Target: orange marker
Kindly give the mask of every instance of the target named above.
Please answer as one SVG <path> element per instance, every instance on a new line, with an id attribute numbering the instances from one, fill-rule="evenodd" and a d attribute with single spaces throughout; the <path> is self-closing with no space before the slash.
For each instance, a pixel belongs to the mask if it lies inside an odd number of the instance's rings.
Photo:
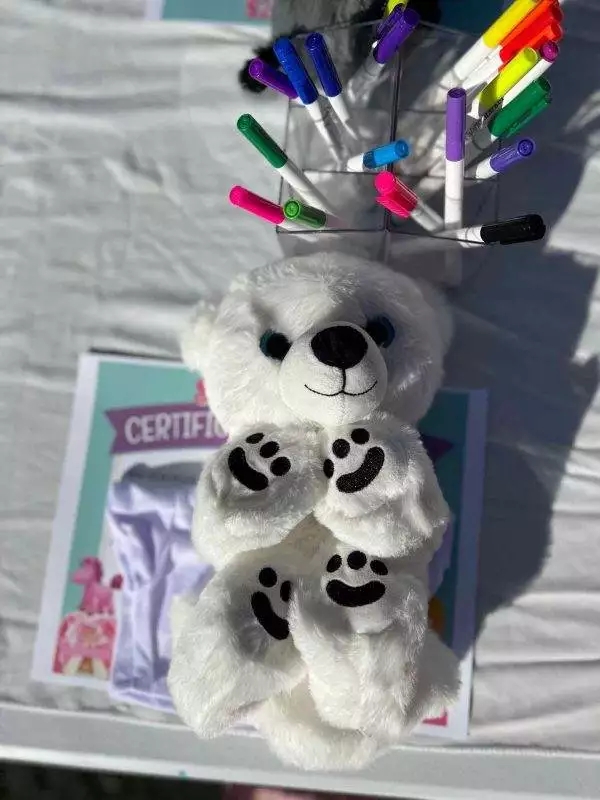
<path id="1" fill-rule="evenodd" d="M 503 61 L 501 69 L 524 47 L 530 47 L 535 50 L 539 51 L 544 44 L 549 41 L 558 42 L 563 38 L 563 28 L 558 24 L 552 23 L 538 30 L 531 38 L 516 40 L 510 45 L 506 46 L 500 53 L 500 59 Z"/>
<path id="2" fill-rule="evenodd" d="M 564 15 L 556 0 L 543 0 L 540 4 L 505 37 L 501 43 L 501 47 L 505 47 L 511 44 L 512 40 L 522 35 L 525 30 L 534 26 L 545 27 L 545 24 L 554 23 L 561 23 Z M 544 24 L 541 20 L 547 20 Z"/>

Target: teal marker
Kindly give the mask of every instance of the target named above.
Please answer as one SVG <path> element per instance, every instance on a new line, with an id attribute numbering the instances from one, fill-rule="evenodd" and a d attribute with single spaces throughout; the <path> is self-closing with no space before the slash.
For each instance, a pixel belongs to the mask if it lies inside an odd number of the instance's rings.
<path id="1" fill-rule="evenodd" d="M 329 213 L 336 213 L 329 202 L 306 176 L 294 163 L 257 121 L 251 114 L 243 114 L 237 121 L 237 127 L 240 132 L 265 158 L 271 166 L 279 172 L 284 180 L 304 198 L 308 203 Z"/>

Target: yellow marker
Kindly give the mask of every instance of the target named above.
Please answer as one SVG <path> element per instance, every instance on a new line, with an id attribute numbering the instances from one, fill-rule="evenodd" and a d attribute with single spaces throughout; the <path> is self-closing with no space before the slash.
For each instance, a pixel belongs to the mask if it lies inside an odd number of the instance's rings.
<path id="1" fill-rule="evenodd" d="M 479 103 L 478 110 L 479 115 L 487 111 L 504 97 L 540 60 L 540 54 L 531 48 L 525 48 L 516 55 L 496 77 L 480 94 L 477 99 Z"/>
<path id="2" fill-rule="evenodd" d="M 451 88 L 463 85 L 470 75 L 476 71 L 490 55 L 494 54 L 501 43 L 525 17 L 529 15 L 542 0 L 514 0 L 510 7 L 493 23 L 475 43 L 444 76 L 441 81 L 442 88 Z"/>
<path id="3" fill-rule="evenodd" d="M 384 16 L 389 16 L 396 7 L 400 6 L 404 7 L 408 4 L 408 0 L 387 0 L 386 8 L 385 9 Z"/>
<path id="4" fill-rule="evenodd" d="M 502 42 L 514 29 L 518 24 L 534 10 L 541 0 L 515 0 L 498 19 L 483 33 L 482 38 L 487 47 L 494 48 Z"/>

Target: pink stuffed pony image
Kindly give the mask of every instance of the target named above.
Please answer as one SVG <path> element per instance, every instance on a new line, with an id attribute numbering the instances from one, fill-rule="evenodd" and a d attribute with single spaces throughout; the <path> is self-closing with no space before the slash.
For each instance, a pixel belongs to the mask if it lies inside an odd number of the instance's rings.
<path id="1" fill-rule="evenodd" d="M 113 592 L 121 588 L 123 578 L 119 575 L 115 575 L 107 586 L 102 583 L 103 569 L 101 561 L 95 557 L 85 557 L 71 577 L 72 582 L 83 587 L 82 598 L 77 611 L 66 614 L 59 629 L 53 671 L 65 675 L 88 675 L 104 680 L 108 678 L 112 659 L 113 646 L 116 635 L 116 623 L 113 599 Z"/>

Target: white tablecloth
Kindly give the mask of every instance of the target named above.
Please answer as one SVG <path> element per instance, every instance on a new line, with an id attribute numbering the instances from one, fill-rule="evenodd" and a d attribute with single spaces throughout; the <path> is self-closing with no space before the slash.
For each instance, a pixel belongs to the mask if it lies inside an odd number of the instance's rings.
<path id="1" fill-rule="evenodd" d="M 272 173 L 240 143 L 234 119 L 249 110 L 273 131 L 281 131 L 286 107 L 280 98 L 242 96 L 235 75 L 259 33 L 250 28 L 147 24 L 126 17 L 140 12 L 134 0 L 119 5 L 102 0 L 72 0 L 51 6 L 25 0 L 2 0 L 0 11 L 0 741 L 5 755 L 78 753 L 81 763 L 94 763 L 94 748 L 108 755 L 116 745 L 98 732 L 113 730 L 121 748 L 110 763 L 130 768 L 156 749 L 195 753 L 200 775 L 255 778 L 392 793 L 394 771 L 437 763 L 449 797 L 455 784 L 465 797 L 472 775 L 500 754 L 457 754 L 388 756 L 366 778 L 376 783 L 298 776 L 277 767 L 259 741 L 202 745 L 149 711 L 115 709 L 102 693 L 31 684 L 29 674 L 47 551 L 65 443 L 78 353 L 94 348 L 166 356 L 177 354 L 176 333 L 196 298 L 221 293 L 233 275 L 278 255 L 272 228 L 228 207 L 227 190 L 236 181 L 274 198 L 277 184 Z M 533 165 L 508 174 L 502 184 L 501 217 L 537 210 L 553 228 L 543 249 L 536 246 L 490 249 L 477 276 L 453 294 L 459 328 L 448 363 L 448 383 L 492 390 L 479 589 L 480 632 L 477 644 L 471 744 L 500 747 L 529 746 L 599 753 L 600 737 L 600 405 L 596 397 L 600 335 L 600 295 L 595 287 L 600 259 L 600 7 L 597 0 L 573 0 L 564 6 L 568 33 L 559 62 L 552 73 L 554 105 L 531 129 L 540 146 Z M 581 797 L 598 775 L 596 758 L 576 760 Z M 504 766 L 497 775 L 499 789 L 520 774 L 520 766 Z M 220 747 L 248 763 L 237 772 Z M 559 779 L 545 777 L 548 792 L 564 791 Z M 411 780 L 396 776 L 416 792 L 427 774 Z M 483 767 L 482 791 L 497 773 Z M 567 756 L 562 776 L 573 775 L 573 762 Z M 552 774 L 561 758 L 543 761 Z M 533 766 L 531 791 L 540 789 Z"/>

